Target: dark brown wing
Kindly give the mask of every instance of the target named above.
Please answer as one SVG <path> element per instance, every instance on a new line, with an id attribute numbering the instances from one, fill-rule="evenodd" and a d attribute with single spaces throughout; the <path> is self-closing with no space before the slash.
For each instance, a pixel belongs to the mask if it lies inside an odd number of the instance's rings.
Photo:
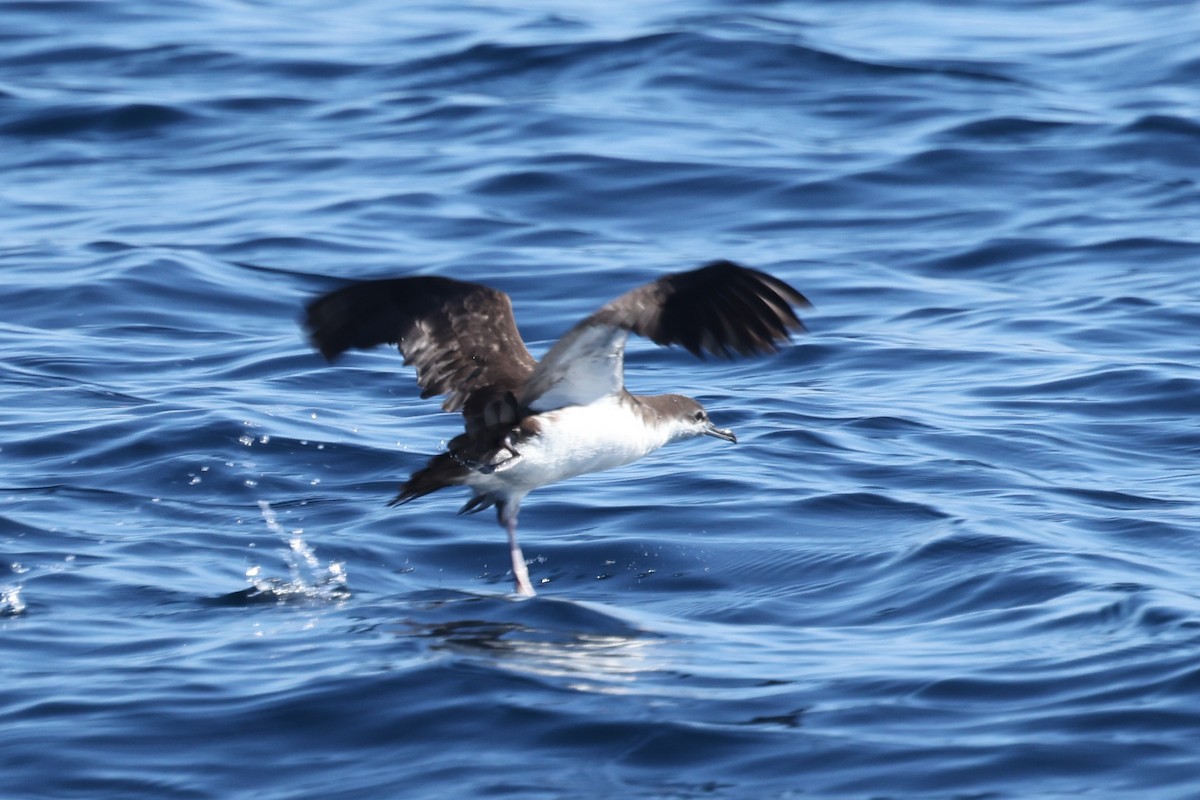
<path id="1" fill-rule="evenodd" d="M 397 344 L 407 364 L 415 366 L 422 397 L 447 395 L 442 407 L 449 412 L 462 409 L 468 420 L 489 413 L 487 409 L 517 391 L 536 365 L 517 330 L 509 297 L 501 291 L 477 284 L 432 276 L 357 282 L 322 296 L 308 305 L 304 325 L 315 347 L 330 361 L 350 348 L 367 348 L 386 343 Z"/>
<path id="2" fill-rule="evenodd" d="M 798 291 L 786 283 L 763 272 L 723 260 L 713 262 L 695 270 L 668 275 L 630 291 L 604 306 L 581 325 L 591 322 L 625 329 L 663 345 L 680 345 L 697 356 L 707 353 L 723 358 L 776 352 L 792 331 L 804 331 L 804 326 L 792 307 L 811 307 L 809 301 Z"/>
<path id="3" fill-rule="evenodd" d="M 520 404 L 538 411 L 590 402 L 623 389 L 623 354 L 630 331 L 663 345 L 680 344 L 695 355 L 709 353 L 724 358 L 777 351 L 792 332 L 805 329 L 791 306 L 811 306 L 805 297 L 786 283 L 767 274 L 726 261 L 716 261 L 693 271 L 671 274 L 627 292 L 599 309 L 567 332 L 540 361 L 519 395 Z"/>

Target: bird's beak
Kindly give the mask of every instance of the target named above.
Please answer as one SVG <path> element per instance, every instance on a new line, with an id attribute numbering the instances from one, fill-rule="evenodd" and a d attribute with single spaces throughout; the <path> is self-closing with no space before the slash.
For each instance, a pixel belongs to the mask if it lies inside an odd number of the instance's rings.
<path id="1" fill-rule="evenodd" d="M 709 421 L 703 432 L 704 434 L 725 440 L 736 444 L 737 440 L 736 436 L 732 430 L 718 428 Z"/>

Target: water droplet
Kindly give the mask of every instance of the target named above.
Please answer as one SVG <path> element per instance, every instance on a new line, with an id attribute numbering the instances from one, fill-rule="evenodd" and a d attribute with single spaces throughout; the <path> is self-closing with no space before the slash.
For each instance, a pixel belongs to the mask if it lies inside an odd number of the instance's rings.
<path id="1" fill-rule="evenodd" d="M 20 614 L 25 610 L 26 606 L 20 596 L 21 589 L 20 585 L 15 587 L 0 587 L 0 616 L 15 616 Z"/>

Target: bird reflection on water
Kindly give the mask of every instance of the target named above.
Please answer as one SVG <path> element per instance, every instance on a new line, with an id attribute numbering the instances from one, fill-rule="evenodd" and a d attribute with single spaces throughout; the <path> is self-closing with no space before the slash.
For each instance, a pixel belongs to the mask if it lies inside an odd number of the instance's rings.
<path id="1" fill-rule="evenodd" d="M 505 618 L 515 605 L 511 600 L 489 596 L 437 592 L 438 597 L 418 603 L 417 613 L 403 623 L 403 635 L 428 639 L 430 650 L 488 663 L 489 667 L 552 679 L 567 679 L 569 689 L 598 692 L 618 692 L 618 685 L 635 681 L 642 674 L 661 671 L 667 666 L 653 655 L 656 645 L 663 644 L 664 636 L 638 628 L 589 603 L 543 598 L 536 602 L 536 613 L 531 615 L 524 606 L 519 617 Z"/>

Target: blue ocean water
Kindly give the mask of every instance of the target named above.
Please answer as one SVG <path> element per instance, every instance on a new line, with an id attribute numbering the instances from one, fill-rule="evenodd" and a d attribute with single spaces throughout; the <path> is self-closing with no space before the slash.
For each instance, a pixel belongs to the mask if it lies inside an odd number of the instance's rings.
<path id="1" fill-rule="evenodd" d="M 393 798 L 1198 797 L 1200 793 L 1200 17 L 1194 3 L 1163 0 L 736 2 L 485 3 L 9 0 L 0 7 L 0 788 L 3 798 Z M 540 597 L 513 600 L 503 535 L 490 516 L 455 517 L 462 494 L 442 493 L 397 510 L 384 507 L 398 482 L 455 434 L 459 421 L 422 399 L 396 353 L 381 349 L 325 365 L 296 324 L 305 300 L 345 279 L 434 273 L 489 283 L 511 293 L 524 336 L 537 354 L 580 317 L 632 285 L 715 258 L 733 258 L 785 278 L 812 298 L 808 333 L 774 359 L 700 363 L 677 351 L 631 346 L 629 387 L 694 394 L 741 443 L 686 442 L 629 467 L 541 489 L 525 502 L 521 536 Z"/>

